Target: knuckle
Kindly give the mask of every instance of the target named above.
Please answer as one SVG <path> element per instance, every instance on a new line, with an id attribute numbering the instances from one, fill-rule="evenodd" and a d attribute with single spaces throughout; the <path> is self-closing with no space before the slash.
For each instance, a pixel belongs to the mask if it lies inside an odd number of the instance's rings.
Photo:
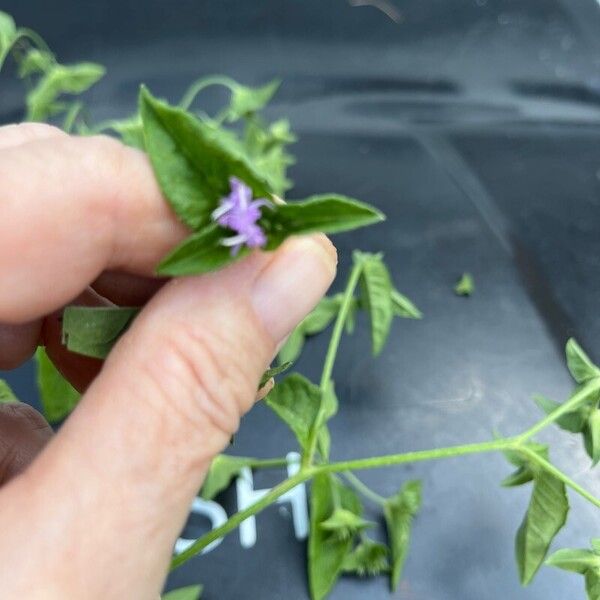
<path id="1" fill-rule="evenodd" d="M 230 337 L 206 327 L 200 331 L 187 323 L 170 323 L 168 328 L 156 333 L 151 345 L 155 349 L 145 363 L 145 371 L 171 409 L 177 411 L 180 416 L 193 426 L 204 431 L 209 427 L 229 438 L 238 428 L 240 419 L 254 395 L 254 383 L 247 368 L 240 368 L 239 361 L 231 359 L 240 351 L 231 345 Z"/>

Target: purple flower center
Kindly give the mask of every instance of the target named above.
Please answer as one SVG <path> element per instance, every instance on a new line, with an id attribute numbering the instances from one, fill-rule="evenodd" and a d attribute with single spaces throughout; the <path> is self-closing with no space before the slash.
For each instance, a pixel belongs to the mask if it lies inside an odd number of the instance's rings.
<path id="1" fill-rule="evenodd" d="M 236 255 L 243 245 L 253 248 L 265 246 L 267 240 L 264 232 L 257 222 L 261 216 L 261 207 L 265 206 L 272 207 L 272 203 L 265 199 L 252 199 L 252 192 L 249 186 L 235 177 L 230 177 L 230 194 L 222 198 L 219 206 L 211 215 L 212 219 L 220 225 L 236 232 L 234 236 L 223 239 L 221 243 L 226 246 L 230 246 L 232 255 Z"/>

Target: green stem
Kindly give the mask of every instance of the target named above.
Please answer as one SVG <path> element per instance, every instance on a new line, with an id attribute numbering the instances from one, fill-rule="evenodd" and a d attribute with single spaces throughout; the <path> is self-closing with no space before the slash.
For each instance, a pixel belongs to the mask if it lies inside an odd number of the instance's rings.
<path id="1" fill-rule="evenodd" d="M 215 85 L 222 85 L 233 91 L 237 84 L 230 77 L 216 75 L 204 78 L 191 85 L 186 92 L 179 104 L 180 107 L 186 110 L 190 107 L 198 94 L 205 88 Z"/>
<path id="2" fill-rule="evenodd" d="M 370 500 L 374 503 L 378 505 L 384 505 L 386 501 L 384 497 L 380 495 L 375 492 L 365 484 L 355 475 L 350 471 L 348 471 L 343 473 L 344 478 L 361 494 L 366 498 Z"/>
<path id="3" fill-rule="evenodd" d="M 360 261 L 355 263 L 350 274 L 343 296 L 342 301 L 333 330 L 325 359 L 319 386 L 322 394 L 326 392 L 330 382 L 333 369 L 345 323 L 349 312 L 362 269 L 362 264 Z M 316 450 L 318 439 L 318 434 L 323 421 L 325 405 L 322 400 L 313 426 L 310 431 L 307 446 L 302 459 L 302 463 L 303 467 L 313 464 L 314 456 Z"/>
<path id="4" fill-rule="evenodd" d="M 173 569 L 179 566 L 201 551 L 212 542 L 229 533 L 247 518 L 256 514 L 277 500 L 283 494 L 320 473 L 344 473 L 348 477 L 347 471 L 404 464 L 505 450 L 515 450 L 524 453 L 548 472 L 562 481 L 594 505 L 600 508 L 600 500 L 582 487 L 553 465 L 525 446 L 516 438 L 507 438 L 493 441 L 398 454 L 330 463 L 302 468 L 297 474 L 285 480 L 273 488 L 257 502 L 232 516 L 226 523 L 201 537 L 183 552 L 173 559 L 171 567 Z M 256 463 L 264 464 L 268 462 L 275 466 L 274 462 L 282 459 L 267 459 Z"/>
<path id="5" fill-rule="evenodd" d="M 531 460 L 535 462 L 548 472 L 560 480 L 598 508 L 600 508 L 600 499 L 597 498 L 573 480 L 560 470 L 538 454 L 525 446 L 518 446 L 516 449 L 526 455 Z"/>
<path id="6" fill-rule="evenodd" d="M 171 569 L 176 568 L 200 552 L 207 546 L 214 541 L 222 537 L 237 527 L 247 518 L 254 515 L 274 502 L 285 493 L 298 485 L 311 478 L 314 474 L 314 470 L 310 469 L 306 469 L 299 472 L 295 475 L 285 480 L 273 488 L 258 501 L 245 509 L 235 514 L 230 518 L 221 526 L 212 530 L 197 540 L 183 552 L 173 558 L 171 565 Z"/>
<path id="7" fill-rule="evenodd" d="M 420 451 L 374 457 L 329 463 L 314 467 L 316 472 L 340 472 L 381 467 L 439 459 L 504 450 L 512 448 L 516 445 L 511 437 L 494 441 L 463 445 Z"/>
<path id="8" fill-rule="evenodd" d="M 566 413 L 576 410 L 579 406 L 583 404 L 592 396 L 596 395 L 600 390 L 600 379 L 596 378 L 587 383 L 566 402 L 526 431 L 517 437 L 516 441 L 520 443 L 526 441 L 554 422 Z"/>
<path id="9" fill-rule="evenodd" d="M 287 466 L 289 462 L 286 458 L 275 458 L 271 459 L 256 459 L 251 462 L 249 466 L 254 469 L 262 469 L 282 467 Z"/>

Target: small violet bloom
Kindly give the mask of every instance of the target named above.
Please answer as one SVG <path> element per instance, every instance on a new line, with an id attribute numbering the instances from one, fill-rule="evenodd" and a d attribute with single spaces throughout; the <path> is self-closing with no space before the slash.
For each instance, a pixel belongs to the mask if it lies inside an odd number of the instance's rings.
<path id="1" fill-rule="evenodd" d="M 267 242 L 265 234 L 257 222 L 261 216 L 260 208 L 264 206 L 272 207 L 272 203 L 265 199 L 252 200 L 252 191 L 245 183 L 235 177 L 230 177 L 230 194 L 220 200 L 220 205 L 211 215 L 212 219 L 221 226 L 235 231 L 237 235 L 221 240 L 223 245 L 231 247 L 231 255 L 236 255 L 244 244 L 251 248 L 263 247 Z"/>

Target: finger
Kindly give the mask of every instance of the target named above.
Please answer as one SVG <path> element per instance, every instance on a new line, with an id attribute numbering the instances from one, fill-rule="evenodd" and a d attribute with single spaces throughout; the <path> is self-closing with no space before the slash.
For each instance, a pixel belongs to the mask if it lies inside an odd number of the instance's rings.
<path id="1" fill-rule="evenodd" d="M 0 323 L 0 370 L 9 370 L 17 367 L 32 356 L 38 344 L 42 323 L 41 318 L 34 321 L 18 325 Z"/>
<path id="2" fill-rule="evenodd" d="M 213 457 L 227 445 L 242 416 L 252 405 L 260 378 L 279 343 L 314 306 L 330 284 L 335 272 L 335 254 L 332 246 L 321 237 L 289 239 L 275 254 L 258 253 L 217 273 L 203 277 L 178 279 L 165 286 L 142 312 L 108 358 L 103 369 L 59 434 L 22 477 L 14 480 L 0 495 L 0 560 L 5 566 L 27 532 L 36 529 L 36 543 L 26 561 L 10 559 L 9 580 L 3 576 L 3 588 L 15 597 L 29 597 L 31 590 L 30 565 L 35 565 L 36 580 L 53 581 L 57 597 L 98 597 L 151 598 L 158 593 L 164 580 L 173 544 Z M 48 498 L 61 498 L 53 504 L 52 519 L 48 519 Z"/>
<path id="3" fill-rule="evenodd" d="M 113 271 L 103 273 L 92 283 L 92 288 L 101 295 L 117 305 L 134 307 L 143 306 L 167 281 L 166 279 L 152 278 L 133 275 L 126 273 Z"/>
<path id="4" fill-rule="evenodd" d="M 151 276 L 157 262 L 187 233 L 161 195 L 147 158 L 143 153 L 101 136 L 81 138 L 60 136 L 55 138 L 38 140 L 0 151 L 0 180 L 2 184 L 2 218 L 0 222 L 0 269 L 3 285 L 0 301 L 0 321 L 15 323 L 29 321 L 57 309 L 68 302 L 105 270 L 123 270 Z"/>
<path id="5" fill-rule="evenodd" d="M 54 126 L 43 123 L 22 123 L 7 125 L 0 127 L 0 150 L 17 146 L 33 141 L 61 137 L 67 137 L 66 133 Z"/>
<path id="6" fill-rule="evenodd" d="M 19 473 L 23 471 L 46 444 L 52 436 L 52 430 L 41 414 L 27 404 L 21 403 L 10 403 L 8 404 L 0 404 L 0 486 Z"/>

